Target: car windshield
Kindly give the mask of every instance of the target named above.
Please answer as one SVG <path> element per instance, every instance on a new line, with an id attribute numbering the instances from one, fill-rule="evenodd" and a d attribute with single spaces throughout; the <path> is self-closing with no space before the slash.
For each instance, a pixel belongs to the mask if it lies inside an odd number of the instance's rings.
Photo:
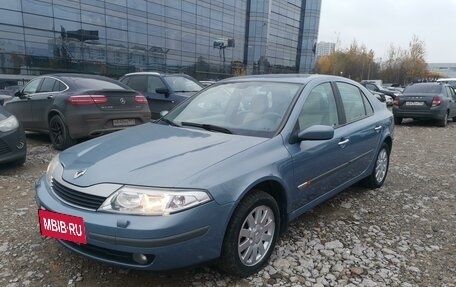
<path id="1" fill-rule="evenodd" d="M 262 82 L 238 82 L 236 83 L 225 83 L 212 86 L 207 89 L 176 108 L 165 117 L 165 120 L 170 121 L 178 125 L 196 127 L 196 125 L 208 129 L 211 127 L 215 131 L 224 131 L 230 133 L 252 136 L 271 137 L 276 133 L 287 114 L 295 97 L 301 86 L 300 84 L 286 83 Z"/>
<path id="2" fill-rule="evenodd" d="M 438 84 L 414 84 L 416 85 L 411 85 L 406 87 L 403 93 L 404 94 L 416 93 L 431 94 L 437 94 L 441 93 L 442 89 L 442 85 Z"/>
<path id="3" fill-rule="evenodd" d="M 201 90 L 202 88 L 199 84 L 192 80 L 188 78 L 181 76 L 167 76 L 165 77 L 164 77 L 171 89 L 176 92 L 196 92 Z"/>

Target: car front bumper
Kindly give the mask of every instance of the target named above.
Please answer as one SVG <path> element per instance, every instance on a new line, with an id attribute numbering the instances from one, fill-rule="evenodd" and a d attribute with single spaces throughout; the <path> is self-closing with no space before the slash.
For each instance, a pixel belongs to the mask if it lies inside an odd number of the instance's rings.
<path id="1" fill-rule="evenodd" d="M 0 164 L 11 162 L 24 159 L 26 156 L 26 139 L 24 131 L 20 128 L 13 131 L 7 132 L 6 133 L 0 132 Z"/>
<path id="2" fill-rule="evenodd" d="M 105 263 L 128 268 L 158 271 L 162 271 L 176 269 L 203 263 L 219 257 L 226 227 L 234 203 L 220 205 L 214 201 L 182 212 L 166 216 L 138 216 L 85 210 L 65 204 L 54 194 L 46 179 L 42 177 L 36 184 L 36 199 L 38 208 L 83 218 L 87 239 L 87 245 L 81 245 L 67 241 L 59 240 L 61 244 L 73 251 L 85 256 Z M 139 255 L 144 255 L 147 259 L 146 263 L 139 263 L 132 258 Z"/>

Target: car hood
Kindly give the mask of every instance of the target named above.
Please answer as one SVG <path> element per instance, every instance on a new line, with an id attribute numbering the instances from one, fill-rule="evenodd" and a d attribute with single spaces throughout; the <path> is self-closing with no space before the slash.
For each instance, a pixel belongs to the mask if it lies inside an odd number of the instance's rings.
<path id="1" fill-rule="evenodd" d="M 64 167 L 63 180 L 78 186 L 89 186 L 101 183 L 113 183 L 161 187 L 179 187 L 180 182 L 223 160 L 263 142 L 267 140 L 267 138 L 251 137 L 210 132 L 202 130 L 167 126 L 150 123 L 128 129 L 89 141 L 73 147 L 60 154 L 60 161 Z M 75 179 L 76 172 L 85 170 L 85 174 Z"/>

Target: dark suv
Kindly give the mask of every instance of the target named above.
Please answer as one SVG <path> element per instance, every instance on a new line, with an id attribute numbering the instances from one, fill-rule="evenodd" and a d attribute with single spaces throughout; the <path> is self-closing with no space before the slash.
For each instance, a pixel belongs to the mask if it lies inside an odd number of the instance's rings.
<path id="1" fill-rule="evenodd" d="M 438 120 L 438 125 L 444 127 L 447 125 L 448 118 L 452 118 L 456 122 L 456 95 L 453 89 L 448 85 L 434 82 L 432 83 L 417 83 L 406 87 L 402 96 L 395 98 L 394 101 L 393 111 L 395 124 L 401 124 L 403 118 L 424 119 L 433 119 Z"/>
<path id="2" fill-rule="evenodd" d="M 139 72 L 127 74 L 120 79 L 121 82 L 127 85 L 131 88 L 139 92 L 147 98 L 152 119 L 157 119 L 161 117 L 159 112 L 166 111 L 170 111 L 175 106 L 203 88 L 203 85 L 196 80 L 189 76 L 184 74 L 162 74 L 155 72 Z"/>

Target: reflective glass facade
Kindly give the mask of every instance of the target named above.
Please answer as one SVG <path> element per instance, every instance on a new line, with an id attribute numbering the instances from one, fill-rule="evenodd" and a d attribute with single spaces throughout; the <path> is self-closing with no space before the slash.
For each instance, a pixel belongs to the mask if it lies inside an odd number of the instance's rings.
<path id="1" fill-rule="evenodd" d="M 119 0 L 0 0 L 0 74 L 35 75 L 53 72 L 76 72 L 100 74 L 118 78 L 128 72 L 138 71 L 183 72 L 201 79 L 218 79 L 230 76 L 255 73 L 311 72 L 314 61 L 313 44 L 317 38 L 321 0 Z"/>

